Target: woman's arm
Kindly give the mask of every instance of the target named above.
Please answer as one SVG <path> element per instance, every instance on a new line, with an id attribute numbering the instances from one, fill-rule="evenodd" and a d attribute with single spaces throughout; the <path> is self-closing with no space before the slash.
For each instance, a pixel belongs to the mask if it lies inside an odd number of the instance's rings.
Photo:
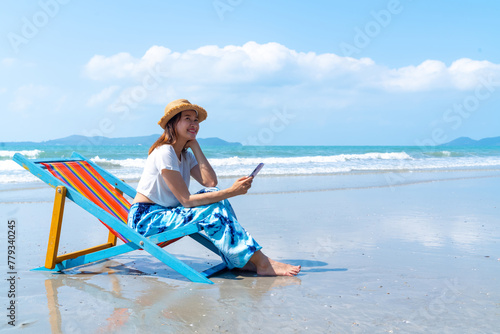
<path id="1" fill-rule="evenodd" d="M 252 177 L 243 177 L 235 181 L 235 183 L 229 188 L 218 191 L 199 194 L 190 194 L 187 186 L 181 175 L 178 171 L 164 169 L 161 173 L 162 177 L 171 191 L 180 203 L 185 207 L 192 207 L 210 204 L 235 196 L 245 194 L 251 186 L 253 179 Z"/>
<path id="2" fill-rule="evenodd" d="M 215 187 L 218 183 L 216 174 L 202 151 L 200 146 L 197 140 L 191 140 L 186 143 L 186 148 L 190 147 L 192 151 L 196 158 L 198 165 L 191 169 L 191 176 L 197 181 L 201 184 L 206 187 Z"/>

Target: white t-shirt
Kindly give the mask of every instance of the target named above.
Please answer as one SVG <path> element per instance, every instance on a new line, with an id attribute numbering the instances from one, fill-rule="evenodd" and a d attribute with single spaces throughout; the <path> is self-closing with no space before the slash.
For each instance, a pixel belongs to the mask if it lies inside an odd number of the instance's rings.
<path id="1" fill-rule="evenodd" d="M 181 161 L 179 161 L 173 147 L 167 143 L 156 148 L 148 157 L 146 161 L 145 167 L 137 188 L 137 192 L 141 193 L 157 204 L 167 207 L 172 207 L 179 206 L 180 203 L 168 187 L 161 174 L 162 169 L 179 171 L 188 188 L 190 183 L 190 172 L 192 168 L 198 164 L 196 159 L 193 153 L 188 151 L 181 154 Z"/>

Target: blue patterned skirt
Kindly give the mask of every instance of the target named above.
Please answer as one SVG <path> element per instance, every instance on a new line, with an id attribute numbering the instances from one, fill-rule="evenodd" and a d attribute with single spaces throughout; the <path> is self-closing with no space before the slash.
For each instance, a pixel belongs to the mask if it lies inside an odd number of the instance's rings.
<path id="1" fill-rule="evenodd" d="M 197 207 L 187 208 L 181 206 L 169 208 L 157 204 L 149 203 L 136 203 L 131 206 L 128 216 L 128 226 L 135 230 L 143 236 L 149 236 L 191 224 L 198 224 L 203 227 L 205 233 L 219 250 L 222 258 L 229 269 L 243 267 L 248 261 L 254 253 L 262 248 L 238 222 L 235 214 L 228 200 L 227 199 L 222 201 L 207 205 Z M 206 188 L 197 193 L 202 193 L 214 191 L 218 191 L 218 188 Z"/>

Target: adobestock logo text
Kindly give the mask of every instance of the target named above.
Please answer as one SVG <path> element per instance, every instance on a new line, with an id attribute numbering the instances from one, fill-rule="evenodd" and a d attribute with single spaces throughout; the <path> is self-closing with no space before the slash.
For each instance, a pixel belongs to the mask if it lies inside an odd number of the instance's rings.
<path id="1" fill-rule="evenodd" d="M 13 32 L 12 31 L 7 34 L 7 38 L 9 41 L 11 47 L 16 54 L 19 53 L 20 47 L 27 44 L 36 37 L 43 28 L 48 25 L 51 20 L 57 16 L 62 5 L 68 4 L 71 0 L 40 0 L 38 3 L 40 9 L 37 11 L 30 17 L 23 16 L 21 19 L 21 28 L 19 33 Z"/>

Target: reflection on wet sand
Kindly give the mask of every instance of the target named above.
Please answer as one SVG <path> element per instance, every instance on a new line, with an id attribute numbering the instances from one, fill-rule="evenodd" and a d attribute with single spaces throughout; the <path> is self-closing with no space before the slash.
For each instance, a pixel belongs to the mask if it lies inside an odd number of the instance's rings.
<path id="1" fill-rule="evenodd" d="M 297 277 L 259 277 L 252 273 L 240 271 L 230 271 L 211 279 L 217 283 L 211 286 L 192 283 L 181 283 L 158 276 L 151 276 L 139 270 L 128 268 L 121 263 L 108 261 L 94 271 L 82 270 L 77 273 L 51 275 L 45 282 L 50 325 L 53 333 L 72 332 L 86 332 L 105 333 L 135 330 L 147 331 L 150 326 L 165 326 L 172 330 L 181 330 L 187 327 L 220 329 L 221 322 L 239 324 L 244 324 L 250 311 L 264 300 L 270 298 L 278 299 L 276 292 L 289 285 L 301 285 L 301 280 Z"/>

